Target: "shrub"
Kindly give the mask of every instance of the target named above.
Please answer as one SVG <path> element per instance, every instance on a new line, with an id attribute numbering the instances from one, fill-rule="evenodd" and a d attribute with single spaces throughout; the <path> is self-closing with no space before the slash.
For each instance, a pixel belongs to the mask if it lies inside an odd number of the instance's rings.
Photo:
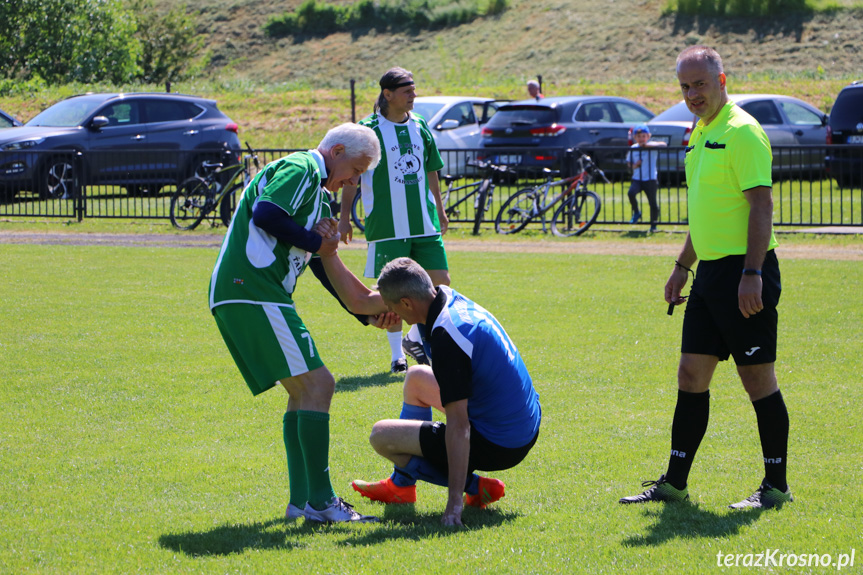
<path id="1" fill-rule="evenodd" d="M 789 13 L 810 12 L 811 8 L 806 0 L 677 0 L 677 14 L 700 16 L 708 16 L 760 17 L 777 16 Z"/>
<path id="2" fill-rule="evenodd" d="M 333 32 L 372 28 L 382 30 L 403 29 L 426 30 L 456 26 L 470 22 L 485 15 L 501 14 L 507 8 L 507 0 L 417 0 L 381 2 L 377 0 L 361 0 L 349 5 L 331 5 L 315 0 L 307 0 L 293 12 L 271 17 L 264 26 L 265 33 L 271 37 L 311 35 L 325 35 Z"/>

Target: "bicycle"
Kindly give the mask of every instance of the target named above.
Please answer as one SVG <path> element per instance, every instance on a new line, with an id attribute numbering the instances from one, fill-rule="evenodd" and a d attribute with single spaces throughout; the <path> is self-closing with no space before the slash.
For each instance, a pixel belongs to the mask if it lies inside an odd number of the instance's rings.
<path id="1" fill-rule="evenodd" d="M 236 203 L 236 197 L 251 180 L 250 160 L 256 169 L 260 168 L 257 152 L 246 143 L 247 154 L 244 154 L 240 162 L 226 166 L 220 162 L 204 162 L 201 167 L 203 175 L 194 175 L 182 182 L 171 197 L 169 214 L 172 224 L 178 229 L 191 230 L 197 227 L 205 217 L 214 212 L 219 206 L 219 217 L 225 226 L 230 225 Z M 214 213 L 211 224 L 216 226 L 216 217 Z M 237 180 L 242 173 L 242 181 Z"/>
<path id="2" fill-rule="evenodd" d="M 458 176 L 444 175 L 442 179 L 446 187 L 441 193 L 446 215 L 450 218 L 458 217 L 460 213 L 460 208 L 470 197 L 474 199 L 473 235 L 478 235 L 480 226 L 485 212 L 491 209 L 493 201 L 493 194 L 495 187 L 503 181 L 506 175 L 515 173 L 510 166 L 502 165 L 497 165 L 477 160 L 467 162 L 467 165 L 478 168 L 484 172 L 483 179 L 454 187 L 452 183 L 462 178 Z M 364 209 L 361 199 L 361 188 L 353 199 L 351 215 L 354 223 L 360 230 L 364 232 Z M 450 198 L 466 191 L 465 195 L 453 204 L 449 203 Z"/>
<path id="3" fill-rule="evenodd" d="M 576 175 L 555 181 L 561 172 L 545 169 L 547 181 L 531 188 L 521 190 L 512 195 L 502 206 L 495 220 L 495 228 L 498 233 L 505 234 L 518 233 L 532 221 L 540 217 L 545 232 L 546 228 L 545 214 L 560 202 L 552 217 L 551 230 L 554 235 L 564 237 L 576 236 L 585 232 L 597 219 L 602 202 L 596 193 L 586 188 L 597 177 L 602 178 L 606 183 L 610 183 L 604 173 L 588 155 L 582 153 L 578 160 L 580 172 Z M 563 190 L 548 201 L 550 189 L 559 185 Z"/>

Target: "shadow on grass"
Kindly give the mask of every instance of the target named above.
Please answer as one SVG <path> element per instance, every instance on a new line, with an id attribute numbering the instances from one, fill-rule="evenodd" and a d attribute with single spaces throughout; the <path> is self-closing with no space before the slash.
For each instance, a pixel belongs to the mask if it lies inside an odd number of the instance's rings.
<path id="1" fill-rule="evenodd" d="M 378 374 L 362 376 L 343 377 L 337 380 L 335 393 L 358 391 L 365 388 L 387 386 L 395 382 L 403 382 L 404 378 L 404 374 L 394 374 L 387 372 L 383 372 Z"/>
<path id="2" fill-rule="evenodd" d="M 690 504 L 680 505 L 661 505 L 643 510 L 644 516 L 655 519 L 654 523 L 648 527 L 645 534 L 627 537 L 622 543 L 626 547 L 656 546 L 674 539 L 689 539 L 699 537 L 717 538 L 737 534 L 741 528 L 750 525 L 760 517 L 762 510 L 752 509 L 723 513 L 701 510 L 698 505 Z"/>
<path id="3" fill-rule="evenodd" d="M 301 549 L 307 546 L 303 538 L 320 533 L 327 535 L 348 535 L 337 544 L 347 546 L 378 544 L 393 540 L 420 540 L 427 537 L 438 537 L 459 532 L 465 529 L 443 526 L 440 521 L 442 512 L 416 514 L 413 504 L 398 507 L 386 506 L 380 523 L 371 524 L 372 529 L 342 523 L 336 524 L 320 524 L 301 521 L 289 522 L 282 518 L 267 521 L 239 524 L 226 524 L 207 531 L 165 534 L 159 537 L 158 542 L 161 547 L 192 557 L 228 555 L 242 553 L 248 549 Z M 479 529 L 496 526 L 516 518 L 517 514 L 488 509 L 482 510 L 466 509 L 462 517 L 466 529 Z"/>
<path id="4" fill-rule="evenodd" d="M 480 529 L 497 526 L 517 518 L 518 513 L 506 512 L 495 509 L 480 509 L 466 508 L 462 516 L 464 527 L 443 526 L 441 522 L 443 507 L 438 511 L 417 514 L 413 505 L 385 506 L 378 529 L 354 533 L 339 544 L 349 546 L 378 544 L 394 540 L 411 540 L 418 541 L 425 538 L 445 536 L 469 530 Z"/>
<path id="5" fill-rule="evenodd" d="M 158 540 L 161 547 L 190 556 L 228 555 L 243 552 L 248 549 L 290 549 L 304 546 L 296 538 L 297 532 L 305 530 L 311 532 L 312 528 L 306 526 L 301 522 L 297 524 L 287 522 L 283 517 L 275 520 L 241 524 L 228 524 L 216 527 L 208 531 L 179 533 L 161 535 Z"/>

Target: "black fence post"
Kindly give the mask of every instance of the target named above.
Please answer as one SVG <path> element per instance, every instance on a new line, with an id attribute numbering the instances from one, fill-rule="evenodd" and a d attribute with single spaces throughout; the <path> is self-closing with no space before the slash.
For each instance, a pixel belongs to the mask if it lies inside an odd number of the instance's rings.
<path id="1" fill-rule="evenodd" d="M 351 97 L 351 121 L 355 123 L 356 121 L 356 107 L 355 84 L 355 79 L 352 78 L 350 81 Z"/>
<path id="2" fill-rule="evenodd" d="M 171 83 L 170 81 L 166 81 L 166 93 L 171 93 Z"/>
<path id="3" fill-rule="evenodd" d="M 542 85 L 543 85 L 542 76 L 543 75 L 539 74 L 537 75 L 537 79 L 539 86 L 539 93 L 542 94 L 543 94 Z"/>
<path id="4" fill-rule="evenodd" d="M 561 173 L 562 177 L 566 178 L 571 176 L 577 174 L 577 170 L 576 163 L 577 159 L 575 151 L 571 148 L 564 150 L 563 159 L 561 163 Z"/>
<path id="5" fill-rule="evenodd" d="M 85 163 L 82 152 L 78 151 L 75 155 L 73 166 L 73 184 L 72 188 L 74 192 L 73 203 L 75 216 L 78 222 L 82 222 L 85 215 L 86 207 L 85 197 L 86 191 L 86 187 L 84 184 L 87 180 L 83 171 L 86 170 Z"/>

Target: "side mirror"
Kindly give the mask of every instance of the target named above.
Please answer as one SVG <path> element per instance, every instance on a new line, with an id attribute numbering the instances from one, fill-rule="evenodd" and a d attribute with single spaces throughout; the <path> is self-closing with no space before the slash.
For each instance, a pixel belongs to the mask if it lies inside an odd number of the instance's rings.
<path id="1" fill-rule="evenodd" d="M 95 130 L 99 130 L 104 127 L 110 124 L 110 122 L 108 118 L 104 116 L 97 116 L 93 118 L 90 124 L 90 128 Z"/>
<path id="2" fill-rule="evenodd" d="M 830 115 L 826 114 L 822 116 L 821 120 L 821 124 L 822 126 L 826 126 L 828 124 L 829 120 L 829 116 Z"/>
<path id="3" fill-rule="evenodd" d="M 459 122 L 454 119 L 447 119 L 438 125 L 438 129 L 442 131 L 454 129 L 459 127 Z"/>

